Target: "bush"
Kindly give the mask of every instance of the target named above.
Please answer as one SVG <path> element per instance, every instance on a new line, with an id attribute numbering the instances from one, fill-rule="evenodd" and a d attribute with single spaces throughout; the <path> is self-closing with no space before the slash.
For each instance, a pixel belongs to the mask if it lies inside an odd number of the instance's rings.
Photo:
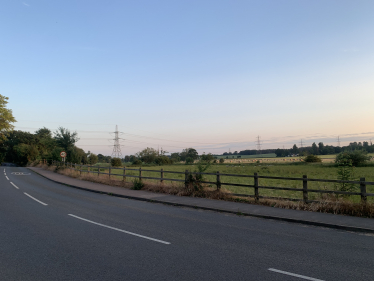
<path id="1" fill-rule="evenodd" d="M 115 167 L 119 167 L 122 166 L 122 162 L 120 158 L 112 158 L 111 161 L 111 166 Z"/>
<path id="2" fill-rule="evenodd" d="M 174 162 L 171 159 L 166 156 L 162 155 L 164 156 L 159 156 L 155 159 L 155 163 L 158 165 L 162 165 L 171 164 Z"/>
<path id="3" fill-rule="evenodd" d="M 203 161 L 199 161 L 197 165 L 197 170 L 193 171 L 198 174 L 196 174 L 190 173 L 188 179 L 189 185 L 192 186 L 195 191 L 202 191 L 203 189 L 202 181 L 204 181 L 205 180 L 202 174 L 199 173 L 204 173 L 209 168 L 211 164 L 209 162 Z"/>
<path id="4" fill-rule="evenodd" d="M 304 162 L 309 163 L 315 163 L 322 162 L 322 160 L 318 157 L 314 155 L 309 155 L 304 158 Z"/>
<path id="5" fill-rule="evenodd" d="M 349 164 L 339 164 L 338 168 L 337 175 L 338 180 L 345 181 L 355 181 L 354 168 L 351 163 L 347 163 Z M 335 186 L 337 190 L 342 191 L 347 191 L 351 192 L 355 191 L 356 188 L 354 184 L 350 183 L 337 183 L 336 186 Z"/>
<path id="6" fill-rule="evenodd" d="M 371 159 L 371 157 L 367 155 L 367 152 L 362 150 L 356 150 L 354 151 L 348 151 L 339 153 L 336 157 L 336 158 L 335 162 L 339 165 L 348 165 L 357 166 L 363 164 Z"/>
<path id="7" fill-rule="evenodd" d="M 144 187 L 144 183 L 139 179 L 135 178 L 133 181 L 133 187 L 132 189 L 136 190 L 140 190 Z"/>
<path id="8" fill-rule="evenodd" d="M 222 158 L 220 158 L 219 161 L 219 163 L 222 163 L 220 164 L 224 163 L 224 159 Z"/>
<path id="9" fill-rule="evenodd" d="M 135 159 L 132 163 L 134 165 L 141 165 L 142 163 L 143 162 L 139 159 Z"/>

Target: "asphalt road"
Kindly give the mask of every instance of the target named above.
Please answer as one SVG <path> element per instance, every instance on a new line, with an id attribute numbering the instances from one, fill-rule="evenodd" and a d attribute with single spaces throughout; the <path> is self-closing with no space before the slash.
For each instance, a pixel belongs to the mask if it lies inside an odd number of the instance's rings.
<path id="1" fill-rule="evenodd" d="M 292 280 L 374 280 L 374 236 L 248 217 L 164 205 L 114 197 L 79 190 L 49 181 L 24 168 L 0 167 L 0 280 Z"/>

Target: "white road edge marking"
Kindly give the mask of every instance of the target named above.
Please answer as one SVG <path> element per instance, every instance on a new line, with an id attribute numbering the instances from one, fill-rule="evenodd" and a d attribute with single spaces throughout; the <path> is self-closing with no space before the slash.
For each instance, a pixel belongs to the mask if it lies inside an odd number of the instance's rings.
<path id="1" fill-rule="evenodd" d="M 169 245 L 170 244 L 172 243 L 156 239 L 138 234 L 123 230 L 113 227 L 102 224 L 95 222 L 79 217 L 72 214 L 68 214 L 68 215 L 84 221 L 94 224 L 111 229 L 128 234 L 142 238 L 157 242 Z"/>
<path id="2" fill-rule="evenodd" d="M 10 179 L 6 176 L 4 176 L 7 178 L 8 181 Z"/>
<path id="3" fill-rule="evenodd" d="M 47 204 L 42 202 L 28 194 L 24 192 L 25 195 L 36 201 L 41 204 L 47 206 L 45 205 L 49 205 Z"/>
<path id="4" fill-rule="evenodd" d="M 275 269 L 271 268 L 270 268 L 267 270 L 271 271 L 287 275 L 300 278 L 307 280 L 316 281 L 325 281 L 323 280 L 314 278 L 301 275 L 288 272 Z"/>
<path id="5" fill-rule="evenodd" d="M 16 189 L 19 189 L 14 183 L 10 182 Z"/>

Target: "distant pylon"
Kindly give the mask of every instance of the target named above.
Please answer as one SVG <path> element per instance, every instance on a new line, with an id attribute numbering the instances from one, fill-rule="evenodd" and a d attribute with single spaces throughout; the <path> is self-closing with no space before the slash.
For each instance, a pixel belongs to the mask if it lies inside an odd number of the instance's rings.
<path id="1" fill-rule="evenodd" d="M 339 135 L 337 139 L 338 145 L 338 147 L 342 146 L 340 144 L 340 140 Z"/>
<path id="2" fill-rule="evenodd" d="M 260 136 L 258 136 L 256 141 L 257 153 L 257 154 L 261 154 L 261 145 Z"/>
<path id="3" fill-rule="evenodd" d="M 119 136 L 118 127 L 116 124 L 116 131 L 114 132 L 115 136 L 114 141 L 113 151 L 111 156 L 114 158 L 122 158 L 122 155 L 120 146 L 119 141 Z"/>
<path id="4" fill-rule="evenodd" d="M 303 148 L 303 140 L 301 138 L 300 144 L 300 148 Z"/>

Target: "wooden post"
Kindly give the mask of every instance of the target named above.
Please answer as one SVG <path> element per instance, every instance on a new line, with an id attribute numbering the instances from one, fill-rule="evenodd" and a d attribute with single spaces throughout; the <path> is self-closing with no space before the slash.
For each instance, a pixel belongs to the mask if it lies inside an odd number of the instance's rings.
<path id="1" fill-rule="evenodd" d="M 304 203 L 308 203 L 308 186 L 307 175 L 303 175 L 303 201 Z"/>
<path id="2" fill-rule="evenodd" d="M 258 174 L 256 173 L 254 173 L 254 190 L 255 202 L 258 202 L 259 200 L 259 194 L 258 185 L 259 187 Z"/>
<path id="3" fill-rule="evenodd" d="M 160 179 L 161 185 L 164 181 L 163 179 L 164 177 L 164 171 L 165 170 L 161 169 L 161 181 Z"/>
<path id="4" fill-rule="evenodd" d="M 143 180 L 142 179 L 142 171 L 140 166 L 139 171 L 139 181 Z"/>
<path id="5" fill-rule="evenodd" d="M 80 176 L 82 173 L 82 164 L 80 164 Z"/>
<path id="6" fill-rule="evenodd" d="M 219 171 L 217 171 L 216 180 L 217 191 L 219 191 L 221 188 L 221 176 Z"/>
<path id="7" fill-rule="evenodd" d="M 109 165 L 109 180 L 111 176 L 111 165 Z"/>
<path id="8" fill-rule="evenodd" d="M 189 175 L 189 171 L 187 170 L 185 170 L 185 188 L 188 188 L 189 181 L 188 177 Z"/>
<path id="9" fill-rule="evenodd" d="M 361 202 L 366 204 L 367 202 L 366 187 L 365 178 L 363 177 L 364 178 L 360 178 L 360 184 L 361 198 Z"/>
<path id="10" fill-rule="evenodd" d="M 123 172 L 123 181 L 126 181 L 126 167 L 124 167 Z"/>
<path id="11" fill-rule="evenodd" d="M 90 173 L 90 166 L 88 164 L 87 169 L 89 175 Z"/>
<path id="12" fill-rule="evenodd" d="M 100 166 L 98 166 L 98 178 L 100 175 Z"/>

